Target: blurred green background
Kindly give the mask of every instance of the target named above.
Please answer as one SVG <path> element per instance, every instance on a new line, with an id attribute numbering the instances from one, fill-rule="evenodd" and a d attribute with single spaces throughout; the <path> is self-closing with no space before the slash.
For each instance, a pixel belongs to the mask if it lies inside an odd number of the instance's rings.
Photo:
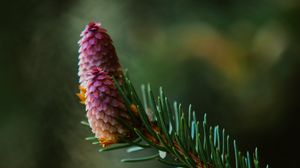
<path id="1" fill-rule="evenodd" d="M 1 5 L 0 76 L 1 101 L 0 126 L 0 168 L 44 168 L 137 167 L 164 167 L 160 163 L 152 162 L 140 164 L 123 164 L 118 160 L 129 156 L 123 151 L 98 153 L 95 146 L 83 139 L 90 134 L 90 130 L 79 124 L 85 116 L 84 107 L 79 104 L 76 95 L 78 82 L 77 71 L 79 35 L 89 21 L 100 21 L 112 37 L 123 67 L 128 68 L 132 79 L 137 87 L 143 83 L 150 83 L 156 88 L 162 86 L 171 100 L 178 100 L 186 106 L 191 103 L 198 114 L 200 120 L 205 112 L 211 124 L 219 124 L 237 140 L 241 149 L 253 151 L 256 146 L 260 149 L 262 162 L 270 164 L 272 168 L 299 167 L 299 156 L 300 82 L 299 78 L 300 70 L 300 35 L 300 3 L 296 0 L 213 0 L 209 1 L 191 0 L 127 0 L 69 0 L 65 1 L 57 0 L 41 1 L 35 0 L 25 1 L 3 1 Z"/>

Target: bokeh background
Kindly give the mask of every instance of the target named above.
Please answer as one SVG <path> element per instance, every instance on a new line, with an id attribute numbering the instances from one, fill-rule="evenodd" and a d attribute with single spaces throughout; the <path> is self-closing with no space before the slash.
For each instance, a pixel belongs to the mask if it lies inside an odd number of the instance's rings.
<path id="1" fill-rule="evenodd" d="M 77 71 L 79 34 L 89 21 L 101 21 L 112 37 L 123 67 L 129 69 L 131 77 L 137 87 L 143 83 L 151 83 L 154 88 L 164 87 L 170 99 L 182 102 L 186 107 L 191 103 L 201 119 L 204 113 L 207 113 L 209 122 L 224 127 L 237 141 L 242 150 L 253 151 L 256 146 L 261 150 L 261 159 L 264 164 L 269 163 L 272 168 L 295 168 L 299 166 L 299 161 L 300 79 L 300 42 L 300 3 L 296 0 L 215 0 L 208 1 L 192 0 L 57 0 L 43 1 L 39 0 L 26 0 L 22 1 L 1 1 L 0 56 L 0 94 L 0 168 L 69 168 L 112 167 L 116 168 L 127 167 L 164 167 L 160 163 L 150 162 L 139 164 L 123 164 L 118 160 L 129 156 L 123 151 L 98 153 L 96 147 L 83 139 L 90 134 L 90 130 L 81 125 L 80 121 L 85 118 L 84 107 L 79 104 L 76 95 L 78 82 Z"/>

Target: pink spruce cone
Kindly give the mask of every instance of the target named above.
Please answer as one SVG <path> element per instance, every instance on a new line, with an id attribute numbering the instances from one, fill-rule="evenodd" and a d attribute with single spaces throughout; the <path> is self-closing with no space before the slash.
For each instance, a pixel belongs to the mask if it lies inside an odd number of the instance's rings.
<path id="1" fill-rule="evenodd" d="M 122 118 L 126 123 L 130 122 L 130 119 L 128 115 L 128 111 L 125 106 L 123 100 L 119 97 L 117 89 L 115 86 L 111 76 L 105 71 L 100 68 L 94 68 L 88 73 L 89 79 L 87 80 L 86 97 L 86 104 L 87 116 L 88 120 L 93 132 L 103 146 L 105 146 L 119 142 L 121 138 L 130 138 L 130 132 L 126 129 L 121 124 L 117 122 L 116 117 Z"/>
<path id="2" fill-rule="evenodd" d="M 120 66 L 116 52 L 111 40 L 110 36 L 106 33 L 106 29 L 102 28 L 100 23 L 90 22 L 86 27 L 80 36 L 83 38 L 78 42 L 80 45 L 79 54 L 80 52 L 79 59 L 79 73 L 78 71 L 80 86 L 85 90 L 88 78 L 88 73 L 91 69 L 95 67 L 99 67 L 110 75 L 112 75 L 117 78 L 121 78 L 122 74 L 121 66 Z"/>

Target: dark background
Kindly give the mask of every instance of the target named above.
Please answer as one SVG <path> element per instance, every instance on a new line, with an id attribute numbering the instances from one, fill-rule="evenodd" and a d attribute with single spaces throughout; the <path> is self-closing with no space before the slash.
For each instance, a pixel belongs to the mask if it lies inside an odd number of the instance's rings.
<path id="1" fill-rule="evenodd" d="M 299 117 L 300 83 L 299 79 L 300 69 L 300 35 L 300 3 L 296 0 L 213 0 L 209 1 L 191 0 L 151 0 L 142 1 L 138 0 L 72 0 L 65 1 L 57 0 L 46 1 L 34 0 L 22 1 L 1 1 L 0 85 L 1 92 L 0 135 L 0 168 L 39 168 L 130 167 L 163 167 L 160 163 L 152 162 L 141 164 L 123 164 L 118 161 L 127 156 L 123 151 L 98 153 L 97 148 L 83 139 L 90 134 L 90 130 L 79 124 L 85 116 L 84 108 L 79 104 L 76 95 L 78 82 L 77 71 L 79 34 L 89 21 L 100 21 L 112 37 L 123 67 L 128 68 L 132 79 L 137 87 L 143 83 L 150 83 L 156 88 L 163 86 L 171 100 L 178 100 L 186 106 L 191 103 L 199 115 L 200 120 L 205 112 L 211 125 L 218 124 L 226 129 L 237 141 L 243 151 L 248 150 L 253 151 L 255 147 L 259 147 L 263 164 L 269 163 L 272 168 L 290 167 L 295 168 L 299 165 Z"/>

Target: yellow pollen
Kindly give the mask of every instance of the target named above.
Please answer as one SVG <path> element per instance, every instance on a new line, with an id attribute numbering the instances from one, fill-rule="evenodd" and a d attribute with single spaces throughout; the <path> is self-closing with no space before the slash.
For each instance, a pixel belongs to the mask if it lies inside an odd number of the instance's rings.
<path id="1" fill-rule="evenodd" d="M 98 139 L 99 141 L 103 148 L 104 147 L 108 146 L 112 144 L 113 144 L 117 143 L 116 142 L 110 139 L 106 138 L 100 138 Z"/>
<path id="2" fill-rule="evenodd" d="M 79 86 L 79 88 L 80 92 L 75 94 L 79 97 L 80 100 L 80 103 L 85 104 L 86 99 L 85 94 L 86 94 L 86 90 L 83 86 Z"/>
<path id="3" fill-rule="evenodd" d="M 130 106 L 130 110 L 136 115 L 138 116 L 138 112 L 137 107 L 135 104 L 131 104 Z"/>

